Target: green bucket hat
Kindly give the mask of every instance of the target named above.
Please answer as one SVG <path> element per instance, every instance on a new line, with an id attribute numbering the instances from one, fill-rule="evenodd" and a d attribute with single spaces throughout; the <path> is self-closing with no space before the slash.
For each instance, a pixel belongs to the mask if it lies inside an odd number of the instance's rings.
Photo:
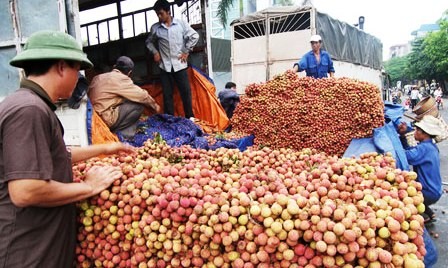
<path id="1" fill-rule="evenodd" d="M 77 61 L 81 63 L 81 69 L 87 69 L 93 67 L 93 65 L 75 39 L 71 36 L 65 33 L 56 31 L 39 31 L 30 36 L 27 41 L 22 52 L 17 55 L 10 61 L 10 65 L 21 68 L 29 61 L 39 60 L 58 59 Z"/>

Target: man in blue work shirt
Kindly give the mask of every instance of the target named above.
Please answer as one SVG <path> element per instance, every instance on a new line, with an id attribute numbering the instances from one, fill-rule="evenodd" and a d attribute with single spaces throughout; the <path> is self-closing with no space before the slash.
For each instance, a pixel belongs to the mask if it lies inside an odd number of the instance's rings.
<path id="1" fill-rule="evenodd" d="M 439 150 L 433 139 L 444 134 L 443 124 L 441 120 L 431 115 L 425 115 L 421 121 L 415 123 L 415 131 L 414 136 L 415 140 L 419 142 L 417 146 L 413 147 L 409 146 L 405 137 L 407 131 L 407 127 L 406 123 L 401 123 L 398 128 L 398 131 L 401 137 L 401 141 L 405 150 L 407 160 L 417 174 L 417 181 L 421 183 L 422 187 L 422 192 L 426 209 L 424 214 L 425 222 L 435 218 L 435 214 L 429 206 L 437 202 L 440 198 L 442 194 L 442 180 L 440 170 L 440 163 Z"/>
<path id="2" fill-rule="evenodd" d="M 328 72 L 332 78 L 335 72 L 331 58 L 329 54 L 325 51 L 321 50 L 321 46 L 322 40 L 320 35 L 313 35 L 310 39 L 312 50 L 307 53 L 301 58 L 299 62 L 294 64 L 293 70 L 296 72 L 306 71 L 306 76 L 317 78 L 322 78 L 327 77 Z"/>
<path id="3" fill-rule="evenodd" d="M 198 33 L 185 22 L 181 20 L 172 17 L 170 13 L 170 3 L 166 0 L 157 0 L 153 7 L 160 21 L 152 25 L 150 33 L 146 41 L 146 46 L 153 55 L 155 62 L 159 63 L 161 84 L 162 84 L 163 94 L 164 113 L 174 115 L 173 90 L 173 81 L 177 85 L 181 97 L 186 118 L 190 118 L 194 117 L 192 106 L 192 99 L 191 90 L 188 78 L 187 67 L 187 61 L 189 54 L 198 41 L 199 37 Z"/>

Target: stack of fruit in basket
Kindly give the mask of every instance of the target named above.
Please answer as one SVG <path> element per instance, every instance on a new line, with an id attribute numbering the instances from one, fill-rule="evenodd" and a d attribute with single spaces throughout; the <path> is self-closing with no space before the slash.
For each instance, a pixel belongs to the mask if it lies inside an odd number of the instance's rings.
<path id="1" fill-rule="evenodd" d="M 85 172 L 94 165 L 119 165 L 125 175 L 108 189 L 79 204 L 79 220 L 78 245 L 76 250 L 78 267 L 357 267 L 423 267 L 422 259 L 425 254 L 423 239 L 423 218 L 418 214 L 424 210 L 421 186 L 415 179 L 417 174 L 395 169 L 395 161 L 390 155 L 364 154 L 358 159 L 339 158 L 309 149 L 294 151 L 290 149 L 249 149 L 243 152 L 233 149 L 201 150 L 188 147 L 171 148 L 162 142 L 158 144 L 148 141 L 139 150 L 137 155 L 116 156 L 92 160 L 73 166 L 76 181 L 82 180 Z"/>

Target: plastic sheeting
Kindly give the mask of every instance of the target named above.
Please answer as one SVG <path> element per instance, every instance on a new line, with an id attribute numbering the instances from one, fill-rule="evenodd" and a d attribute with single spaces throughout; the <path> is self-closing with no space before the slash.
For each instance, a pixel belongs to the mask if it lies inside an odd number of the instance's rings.
<path id="1" fill-rule="evenodd" d="M 373 139 L 375 146 L 378 150 L 378 152 L 383 153 L 390 152 L 395 159 L 397 168 L 404 170 L 411 170 L 405 154 L 405 151 L 402 145 L 393 122 L 390 122 L 383 127 L 374 129 Z"/>
<path id="2" fill-rule="evenodd" d="M 373 141 L 373 138 L 361 138 L 359 139 L 352 139 L 348 147 L 344 153 L 343 157 L 347 157 L 348 158 L 353 157 L 358 158 L 356 157 L 360 157 L 361 154 L 369 152 L 376 152 L 378 151 Z"/>
<path id="3" fill-rule="evenodd" d="M 119 139 L 136 147 L 141 147 L 149 139 L 154 139 L 158 132 L 170 147 L 178 147 L 184 145 L 190 145 L 195 148 L 208 149 L 208 143 L 200 127 L 195 124 L 190 120 L 183 117 L 179 117 L 163 114 L 158 114 L 148 118 L 148 119 L 139 123 L 137 127 L 137 132 L 132 139 L 125 139 L 119 132 L 118 135 Z"/>
<path id="4" fill-rule="evenodd" d="M 390 152 L 396 160 L 397 168 L 404 170 L 411 170 L 405 154 L 405 150 L 398 136 L 397 129 L 398 124 L 400 123 L 404 113 L 404 108 L 400 105 L 396 105 L 392 103 L 386 102 L 384 110 L 385 120 L 386 124 L 382 127 L 376 128 L 373 131 L 373 138 L 357 139 L 353 139 L 344 153 L 344 157 L 353 157 L 351 156 L 359 157 L 360 154 L 370 152 L 374 152 L 383 153 Z"/>
<path id="5" fill-rule="evenodd" d="M 314 20 L 316 25 L 311 25 L 311 29 L 315 28 L 317 34 L 321 35 L 324 41 L 323 48 L 329 52 L 333 59 L 369 67 L 377 70 L 381 69 L 382 61 L 382 44 L 379 39 L 347 23 L 334 19 L 328 15 L 320 12 L 310 6 L 286 6 L 284 7 L 271 7 L 260 11 L 240 18 L 232 21 L 231 25 L 249 23 L 265 20 L 265 24 L 274 17 L 297 13 L 310 12 L 310 14 L 315 14 L 315 20 L 311 19 L 311 24 Z"/>
<path id="6" fill-rule="evenodd" d="M 404 115 L 405 109 L 404 111 L 404 106 L 403 106 L 399 104 L 393 104 L 392 102 L 386 101 L 385 103 L 384 114 L 386 122 L 386 123 L 391 122 L 395 122 L 393 123 L 397 125 L 400 123 L 401 119 Z"/>
<path id="7" fill-rule="evenodd" d="M 229 126 L 230 122 L 225 112 L 215 94 L 215 88 L 212 81 L 204 74 L 194 68 L 190 67 L 188 71 L 192 93 L 192 98 L 193 110 L 196 118 L 208 123 L 207 125 L 202 127 L 207 129 L 207 132 L 214 132 L 223 131 Z M 116 135 L 110 132 L 106 125 L 99 120 L 98 116 L 92 123 L 88 123 L 88 129 L 89 143 L 96 144 L 107 143 L 117 139 Z M 142 86 L 142 88 L 146 89 L 161 107 L 163 107 L 163 98 L 161 85 L 157 83 Z M 183 108 L 180 96 L 176 89 L 174 96 L 175 115 L 183 116 Z M 93 118 L 92 111 L 88 109 L 87 114 L 88 121 Z M 147 115 L 153 115 L 148 111 L 146 111 Z"/>
<path id="8" fill-rule="evenodd" d="M 119 132 L 118 137 L 120 141 L 128 143 L 136 147 L 141 147 L 149 139 L 154 139 L 158 133 L 168 145 L 172 147 L 179 147 L 183 145 L 189 145 L 194 148 L 214 150 L 221 147 L 228 148 L 237 148 L 243 151 L 248 147 L 253 145 L 254 136 L 252 135 L 238 139 L 233 139 L 229 140 L 223 139 L 217 139 L 217 142 L 213 144 L 209 144 L 206 138 L 207 134 L 203 133 L 200 127 L 190 120 L 183 117 L 179 117 L 163 114 L 158 114 L 148 118 L 144 121 L 140 122 L 137 127 L 137 132 L 133 138 L 129 139 L 124 138 Z"/>
<path id="9" fill-rule="evenodd" d="M 211 127 L 213 127 L 218 131 L 223 131 L 229 126 L 230 122 L 225 112 L 216 96 L 216 89 L 211 80 L 204 74 L 192 67 L 188 67 L 188 72 L 192 96 L 192 101 L 193 111 L 196 118 L 209 123 Z M 154 83 L 152 84 L 147 84 L 140 87 L 146 89 L 149 93 L 162 108 L 163 110 L 163 97 L 161 83 Z M 177 87 L 176 88 L 173 95 L 175 111 L 175 116 L 184 116 L 183 106 Z"/>
<path id="10" fill-rule="evenodd" d="M 392 154 L 396 161 L 396 167 L 405 170 L 410 170 L 409 164 L 406 158 L 405 151 L 402 145 L 395 128 L 394 124 L 390 122 L 382 127 L 374 129 L 374 133 L 372 138 L 353 139 L 344 153 L 343 157 L 359 157 L 361 154 L 371 152 L 385 153 L 388 152 Z"/>

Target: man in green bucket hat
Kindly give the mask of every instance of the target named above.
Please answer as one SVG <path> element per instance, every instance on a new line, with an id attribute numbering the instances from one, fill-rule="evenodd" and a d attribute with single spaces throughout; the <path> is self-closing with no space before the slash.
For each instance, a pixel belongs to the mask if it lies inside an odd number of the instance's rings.
<path id="1" fill-rule="evenodd" d="M 30 36 L 24 47 L 23 51 L 12 59 L 10 65 L 23 68 L 26 78 L 22 79 L 19 89 L 3 100 L 0 105 L 0 267 L 72 267 L 75 253 L 76 237 L 76 211 L 74 202 L 85 199 L 101 192 L 122 176 L 121 170 L 116 167 L 92 167 L 86 174 L 85 180 L 80 183 L 73 183 L 72 164 L 100 154 L 109 154 L 121 152 L 134 152 L 132 147 L 119 143 L 67 149 L 63 139 L 63 128 L 55 113 L 56 107 L 54 103 L 58 100 L 68 98 L 74 89 L 77 81 L 79 70 L 92 67 L 92 63 L 88 59 L 75 39 L 67 34 L 55 31 L 41 31 Z"/>

